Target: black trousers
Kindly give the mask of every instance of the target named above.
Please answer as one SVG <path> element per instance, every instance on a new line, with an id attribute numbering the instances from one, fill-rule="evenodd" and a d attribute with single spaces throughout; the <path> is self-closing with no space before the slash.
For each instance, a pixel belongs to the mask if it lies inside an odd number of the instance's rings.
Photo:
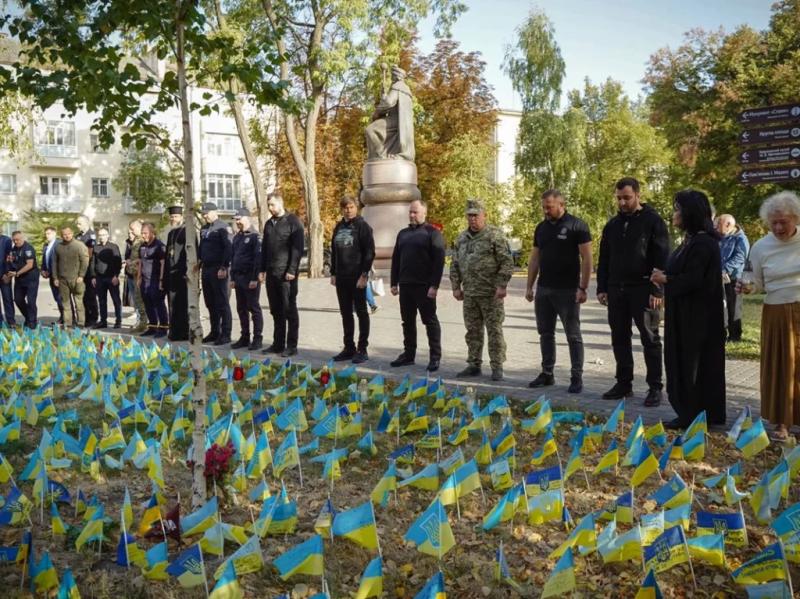
<path id="1" fill-rule="evenodd" d="M 230 337 L 232 325 L 232 318 L 229 301 L 228 277 L 220 279 L 217 274 L 220 267 L 203 267 L 202 272 L 202 283 L 204 300 L 210 316 L 211 335 L 216 336 Z"/>
<path id="2" fill-rule="evenodd" d="M 14 280 L 14 300 L 16 305 L 23 317 L 25 324 L 28 328 L 35 328 L 38 320 L 37 301 L 39 282 L 39 274 L 37 270 L 35 273 L 26 274 L 22 277 Z"/>
<path id="3" fill-rule="evenodd" d="M 726 303 L 725 316 L 725 323 L 727 330 L 728 340 L 733 341 L 740 341 L 742 337 L 742 311 L 743 297 L 741 294 L 737 294 L 735 288 L 737 280 L 732 277 L 730 283 L 724 284 L 724 290 Z"/>
<path id="4" fill-rule="evenodd" d="M 370 317 L 367 307 L 366 288 L 357 288 L 358 277 L 342 277 L 336 276 L 336 291 L 343 328 L 343 343 L 345 349 L 362 351 L 367 349 L 370 330 Z M 359 332 L 358 347 L 354 344 L 355 322 L 353 315 L 354 308 L 357 315 L 359 324 Z"/>
<path id="5" fill-rule="evenodd" d="M 122 318 L 122 310 L 119 280 L 116 285 L 112 285 L 112 277 L 96 277 L 96 292 L 99 305 L 100 323 L 108 323 L 107 299 L 110 294 L 114 308 L 115 323 L 120 323 Z"/>
<path id="6" fill-rule="evenodd" d="M 15 326 L 15 318 L 13 292 L 11 282 L 5 283 L 0 282 L 0 300 L 2 301 L 2 305 L 0 305 L 0 323 L 4 322 L 11 326 Z M 5 319 L 3 319 L 3 312 L 5 315 Z"/>
<path id="7" fill-rule="evenodd" d="M 660 310 L 652 310 L 649 306 L 650 289 L 649 285 L 619 288 L 615 287 L 609 288 L 608 297 L 608 320 L 611 331 L 612 345 L 616 363 L 616 378 L 619 384 L 631 386 L 634 376 L 634 365 L 632 349 L 632 335 L 631 320 L 636 326 L 640 335 L 646 368 L 646 381 L 650 389 L 663 389 L 662 344 L 659 334 Z"/>
<path id="8" fill-rule="evenodd" d="M 436 300 L 427 297 L 428 285 L 401 285 L 399 291 L 400 305 L 404 342 L 404 353 L 409 357 L 414 358 L 416 354 L 417 342 L 416 316 L 418 312 L 427 333 L 431 361 L 441 359 L 441 328 L 436 313 Z"/>
<path id="9" fill-rule="evenodd" d="M 171 279 L 167 283 L 168 288 L 169 320 L 169 339 L 173 341 L 184 341 L 189 339 L 188 291 L 187 284 L 183 275 L 171 275 Z"/>
<path id="10" fill-rule="evenodd" d="M 261 337 L 263 332 L 263 316 L 259 302 L 261 287 L 259 282 L 253 290 L 248 287 L 251 280 L 250 275 L 239 273 L 233 273 L 234 290 L 236 299 L 237 313 L 240 320 L 241 334 L 243 338 L 250 338 L 250 320 L 252 317 L 253 327 L 253 337 Z"/>
<path id="11" fill-rule="evenodd" d="M 168 314 L 165 301 L 165 293 L 159 289 L 158 281 L 147 281 L 143 279 L 141 287 L 141 293 L 144 302 L 150 328 L 168 329 Z"/>
<path id="12" fill-rule="evenodd" d="M 542 360 L 541 366 L 542 371 L 549 374 L 553 373 L 556 357 L 555 331 L 557 319 L 560 319 L 567 338 L 571 363 L 571 377 L 581 377 L 583 372 L 584 356 L 584 350 L 580 326 L 580 305 L 575 302 L 576 289 L 557 289 L 538 287 L 536 292 L 534 306 Z"/>
<path id="13" fill-rule="evenodd" d="M 95 288 L 90 283 L 90 278 L 87 271 L 85 278 L 87 282 L 85 292 L 83 298 L 83 302 L 85 313 L 85 325 L 90 326 L 97 323 L 99 315 L 97 294 Z"/>
<path id="14" fill-rule="evenodd" d="M 296 300 L 298 292 L 298 280 L 287 281 L 280 277 L 268 273 L 266 277 L 266 288 L 270 312 L 273 319 L 273 345 L 276 349 L 297 348 L 299 331 L 299 317 Z"/>
<path id="15" fill-rule="evenodd" d="M 48 280 L 50 289 L 54 300 L 57 306 L 59 312 L 60 318 L 60 323 L 63 323 L 64 308 L 60 292 L 58 287 L 53 284 L 53 278 L 49 276 Z M 75 319 L 73 313 L 73 321 Z M 69 309 L 72 309 L 71 305 Z"/>

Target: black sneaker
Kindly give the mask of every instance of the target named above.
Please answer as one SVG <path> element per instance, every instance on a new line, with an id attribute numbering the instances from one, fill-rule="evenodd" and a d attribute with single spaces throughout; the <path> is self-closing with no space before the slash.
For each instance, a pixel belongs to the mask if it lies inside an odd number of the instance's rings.
<path id="1" fill-rule="evenodd" d="M 266 354 L 271 353 L 275 353 L 279 354 L 283 352 L 285 348 L 277 346 L 274 344 L 272 344 L 266 348 L 262 351 Z"/>
<path id="2" fill-rule="evenodd" d="M 427 373 L 428 372 L 435 372 L 439 370 L 440 365 L 440 361 L 437 359 L 431 359 L 428 364 L 426 368 Z"/>
<path id="3" fill-rule="evenodd" d="M 350 360 L 356 356 L 356 352 L 355 348 L 351 348 L 345 347 L 341 352 L 331 358 L 334 361 L 343 361 Z"/>
<path id="4" fill-rule="evenodd" d="M 654 407 L 659 406 L 663 398 L 663 393 L 661 389 L 657 389 L 651 388 L 648 392 L 644 401 L 644 407 Z"/>
<path id="5" fill-rule="evenodd" d="M 298 351 L 297 348 L 289 347 L 288 347 L 282 351 L 281 354 L 282 357 L 290 357 L 296 355 L 297 355 Z"/>
<path id="6" fill-rule="evenodd" d="M 405 353 L 401 353 L 395 360 L 390 363 L 390 366 L 395 367 L 407 366 L 408 365 L 413 365 L 415 362 L 414 358 L 409 356 Z"/>
<path id="7" fill-rule="evenodd" d="M 633 396 L 633 394 L 631 386 L 617 382 L 613 387 L 600 397 L 604 400 L 619 400 Z"/>
<path id="8" fill-rule="evenodd" d="M 219 335 L 215 333 L 211 333 L 202 338 L 202 342 L 205 343 L 214 343 L 216 340 L 218 336 Z"/>
<path id="9" fill-rule="evenodd" d="M 365 362 L 369 359 L 367 350 L 360 350 L 356 351 L 352 358 L 352 363 L 356 364 L 360 364 Z"/>
<path id="10" fill-rule="evenodd" d="M 262 348 L 263 340 L 261 336 L 254 336 L 251 342 L 248 347 L 248 351 L 256 351 Z"/>
<path id="11" fill-rule="evenodd" d="M 582 392 L 583 388 L 582 378 L 580 377 L 572 376 L 570 382 L 568 389 L 568 393 L 573 394 L 578 394 Z"/>
<path id="12" fill-rule="evenodd" d="M 94 324 L 90 327 L 93 329 L 104 329 L 108 328 L 108 326 L 107 322 L 99 322 Z"/>
<path id="13" fill-rule="evenodd" d="M 547 386 L 551 386 L 555 384 L 555 380 L 553 374 L 542 372 L 533 380 L 529 382 L 528 387 L 531 388 L 538 388 Z"/>
<path id="14" fill-rule="evenodd" d="M 463 370 L 457 373 L 456 378 L 462 378 L 475 376 L 479 376 L 482 372 L 480 367 L 472 365 L 467 365 Z"/>
<path id="15" fill-rule="evenodd" d="M 153 336 L 156 334 L 156 330 L 152 328 L 148 328 L 147 330 L 143 332 L 140 336 L 144 337 L 147 336 Z"/>
<path id="16" fill-rule="evenodd" d="M 114 329 L 120 329 L 122 325 L 120 321 L 116 321 L 113 326 Z"/>
<path id="17" fill-rule="evenodd" d="M 232 344 L 231 345 L 231 349 L 237 349 L 244 348 L 248 346 L 250 342 L 248 337 L 241 336 L 238 341 Z"/>
<path id="18" fill-rule="evenodd" d="M 214 343 L 215 346 L 218 346 L 230 344 L 231 342 L 230 336 L 226 335 L 220 335 L 222 336 L 218 337 Z"/>

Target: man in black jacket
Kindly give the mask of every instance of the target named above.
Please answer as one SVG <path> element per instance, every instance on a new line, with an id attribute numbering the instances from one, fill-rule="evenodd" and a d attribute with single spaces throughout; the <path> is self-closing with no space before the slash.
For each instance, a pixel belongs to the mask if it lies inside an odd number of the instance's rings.
<path id="1" fill-rule="evenodd" d="M 167 293 L 169 314 L 169 329 L 168 340 L 173 341 L 185 341 L 189 339 L 188 293 L 187 278 L 186 227 L 183 217 L 183 207 L 177 205 L 168 207 L 169 220 L 172 228 L 168 233 L 166 245 L 167 256 L 164 279 L 164 288 Z"/>
<path id="2" fill-rule="evenodd" d="M 643 405 L 650 407 L 659 405 L 663 397 L 662 366 L 662 345 L 659 334 L 660 310 L 663 294 L 649 279 L 653 269 L 663 270 L 669 253 L 669 239 L 666 224 L 656 211 L 640 201 L 640 184 L 635 178 L 625 177 L 616 183 L 615 192 L 619 213 L 608 221 L 602 233 L 597 274 L 597 300 L 608 307 L 608 321 L 611 329 L 612 343 L 616 364 L 616 384 L 603 395 L 603 399 L 616 400 L 632 396 L 633 364 L 631 320 L 635 323 L 640 333 L 647 372 L 646 379 L 649 389 Z"/>
<path id="3" fill-rule="evenodd" d="M 240 208 L 235 215 L 235 224 L 237 231 L 232 241 L 233 251 L 231 265 L 231 287 L 235 292 L 237 311 L 240 320 L 241 334 L 240 339 L 230 347 L 234 349 L 247 347 L 251 352 L 262 348 L 263 316 L 259 302 L 260 288 L 258 277 L 261 261 L 261 243 L 258 232 L 252 225 L 250 218 L 250 211 L 246 208 Z M 253 322 L 253 336 L 251 342 L 250 331 L 250 317 Z"/>
<path id="4" fill-rule="evenodd" d="M 205 303 L 209 313 L 211 331 L 203 340 L 204 344 L 213 342 L 216 346 L 229 344 L 231 340 L 232 317 L 230 308 L 228 283 L 230 262 L 232 254 L 232 246 L 227 227 L 218 215 L 216 204 L 208 202 L 202 205 L 202 215 L 206 223 L 200 230 L 199 259 L 201 266 L 201 281 Z"/>
<path id="5" fill-rule="evenodd" d="M 404 340 L 404 352 L 390 364 L 394 367 L 414 364 L 417 344 L 416 315 L 418 311 L 427 332 L 430 356 L 427 370 L 432 373 L 438 370 L 441 357 L 441 329 L 436 313 L 436 296 L 443 272 L 445 253 L 444 239 L 440 231 L 425 221 L 427 214 L 427 204 L 420 200 L 415 200 L 409 204 L 409 226 L 398 233 L 392 257 L 391 274 L 391 294 L 400 296 L 400 306 Z"/>
<path id="6" fill-rule="evenodd" d="M 119 276 L 122 265 L 122 259 L 118 245 L 109 241 L 109 233 L 107 229 L 102 228 L 97 231 L 97 242 L 94 247 L 90 260 L 91 283 L 96 292 L 99 306 L 100 321 L 93 328 L 108 328 L 107 294 L 110 294 L 114 306 L 115 320 L 113 328 L 117 329 L 121 328 L 122 311 L 119 282 Z"/>
<path id="7" fill-rule="evenodd" d="M 372 228 L 358 213 L 358 208 L 355 198 L 346 195 L 339 203 L 343 218 L 336 226 L 333 232 L 331 247 L 331 284 L 335 286 L 342 320 L 344 349 L 340 353 L 333 357 L 334 361 L 352 360 L 356 364 L 365 362 L 368 358 L 367 348 L 370 329 L 370 317 L 367 309 L 366 290 L 369 275 L 375 255 L 375 246 Z M 358 317 L 359 325 L 359 337 L 357 347 L 354 342 L 354 333 L 355 325 L 353 315 L 354 307 Z"/>
<path id="8" fill-rule="evenodd" d="M 13 290 L 15 303 L 23 317 L 25 326 L 31 329 L 35 328 L 38 322 L 37 315 L 37 300 L 39 281 L 39 270 L 37 263 L 35 250 L 25 239 L 21 231 L 14 231 L 12 235 L 13 247 L 9 256 L 8 270 L 4 276 L 7 282 L 14 281 Z"/>
<path id="9" fill-rule="evenodd" d="M 266 283 L 266 287 L 270 310 L 273 320 L 273 342 L 263 353 L 279 353 L 284 357 L 296 355 L 299 331 L 299 317 L 296 300 L 298 292 L 298 271 L 304 245 L 304 231 L 302 223 L 297 216 L 286 212 L 282 196 L 277 193 L 271 193 L 266 205 L 271 215 L 264 228 L 261 255 L 261 266 L 259 280 Z"/>

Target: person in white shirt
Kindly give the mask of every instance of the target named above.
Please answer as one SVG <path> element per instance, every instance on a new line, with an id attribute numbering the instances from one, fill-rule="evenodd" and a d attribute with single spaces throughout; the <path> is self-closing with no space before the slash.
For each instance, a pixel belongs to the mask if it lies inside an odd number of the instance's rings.
<path id="1" fill-rule="evenodd" d="M 761 335 L 761 416 L 775 425 L 774 439 L 787 439 L 790 426 L 800 426 L 800 226 L 800 200 L 795 193 L 784 191 L 770 197 L 761 205 L 760 216 L 771 231 L 754 244 L 751 250 L 752 282 L 740 281 L 737 286 L 741 292 L 762 291 L 766 293 L 762 312 Z"/>

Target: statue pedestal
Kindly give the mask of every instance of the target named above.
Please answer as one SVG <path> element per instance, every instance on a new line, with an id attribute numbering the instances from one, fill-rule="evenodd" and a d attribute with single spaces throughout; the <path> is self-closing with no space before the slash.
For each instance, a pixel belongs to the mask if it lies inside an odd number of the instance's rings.
<path id="1" fill-rule="evenodd" d="M 421 199 L 421 194 L 417 186 L 417 169 L 413 162 L 397 158 L 386 159 L 367 161 L 364 166 L 362 178 L 363 186 L 360 198 L 364 206 L 362 215 L 373 229 L 376 248 L 376 256 L 374 264 L 375 271 L 385 271 L 391 267 L 391 257 L 398 232 L 408 224 L 408 206 L 410 202 Z"/>

